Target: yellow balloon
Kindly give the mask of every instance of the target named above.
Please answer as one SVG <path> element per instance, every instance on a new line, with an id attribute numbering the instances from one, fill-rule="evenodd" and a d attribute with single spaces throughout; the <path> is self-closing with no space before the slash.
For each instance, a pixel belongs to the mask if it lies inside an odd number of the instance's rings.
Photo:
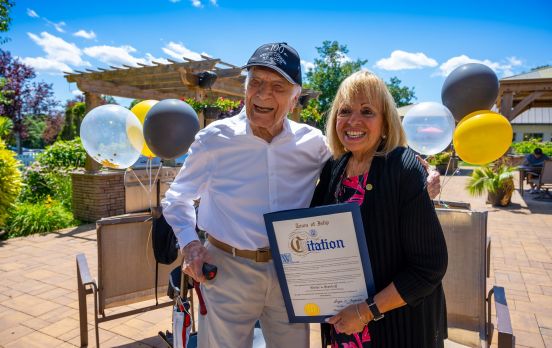
<path id="1" fill-rule="evenodd" d="M 127 125 L 126 131 L 128 137 L 131 144 L 136 150 L 136 151 L 140 151 L 141 148 L 142 150 L 144 145 L 145 146 L 142 128 L 130 125 Z"/>
<path id="2" fill-rule="evenodd" d="M 479 110 L 472 112 L 461 119 L 457 125 L 458 126 L 464 122 L 465 121 L 477 115 L 481 115 L 480 114 L 492 112 L 493 111 L 485 110 Z"/>
<path id="3" fill-rule="evenodd" d="M 497 113 L 487 110 L 482 110 L 472 113 L 463 118 L 457 126 L 454 132 L 453 141 L 454 147 L 459 157 L 464 161 L 473 164 L 481 165 L 489 163 L 501 157 L 507 151 L 511 144 L 513 135 L 513 130 L 509 121 L 503 116 Z"/>
<path id="4" fill-rule="evenodd" d="M 155 100 L 145 100 L 138 103 L 131 108 L 131 112 L 133 112 L 139 120 L 142 125 L 144 124 L 144 121 L 148 111 L 156 104 L 159 102 Z M 140 153 L 145 156 L 150 158 L 155 157 L 155 154 L 150 150 L 145 141 L 143 141 L 143 147 Z M 143 139 L 143 134 L 142 137 Z"/>

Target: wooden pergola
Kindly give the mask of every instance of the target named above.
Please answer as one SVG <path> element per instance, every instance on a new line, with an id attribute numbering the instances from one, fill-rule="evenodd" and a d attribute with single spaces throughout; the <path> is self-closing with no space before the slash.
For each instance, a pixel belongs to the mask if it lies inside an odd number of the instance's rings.
<path id="1" fill-rule="evenodd" d="M 86 108 L 86 112 L 102 104 L 101 96 L 105 95 L 136 99 L 151 99 L 155 100 L 192 98 L 200 101 L 221 97 L 239 100 L 244 98 L 246 75 L 240 67 L 217 59 L 202 55 L 202 60 L 197 61 L 183 57 L 181 62 L 167 59 L 168 63 L 153 62 L 149 65 L 139 63 L 135 66 L 124 65 L 120 67 L 110 66 L 110 69 L 101 68 L 91 69 L 84 71 L 66 72 L 64 76 L 68 82 L 77 84 L 78 89 L 84 93 Z M 290 117 L 294 120 L 299 121 L 300 112 L 309 99 L 318 97 L 319 93 L 313 90 L 303 89 L 300 101 Z M 96 171 L 101 167 L 87 155 L 86 171 Z M 206 125 L 204 116 L 201 112 L 198 116 L 201 129 Z"/>
<path id="2" fill-rule="evenodd" d="M 232 64 L 213 58 L 202 55 L 203 60 L 196 61 L 186 58 L 181 62 L 169 59 L 167 64 L 152 61 L 152 65 L 138 63 L 138 66 L 124 65 L 120 67 L 111 66 L 110 69 L 99 68 L 95 70 L 77 71 L 70 73 L 66 73 L 65 77 L 68 82 L 76 83 L 79 90 L 84 92 L 86 107 L 87 111 L 101 104 L 101 95 L 106 95 L 137 99 L 155 99 L 153 100 L 192 98 L 197 100 L 214 99 L 221 97 L 237 100 L 244 99 L 244 84 L 246 76 L 241 68 Z M 311 90 L 303 90 L 300 106 L 294 110 L 292 118 L 298 121 L 301 108 L 309 98 L 317 97 L 318 93 Z M 203 115 L 198 115 L 200 119 L 200 126 L 204 126 Z M 216 80 L 212 83 L 212 79 L 216 74 Z"/>
<path id="3" fill-rule="evenodd" d="M 512 120 L 523 112 L 534 107 L 552 107 L 552 67 L 546 67 L 527 73 L 505 78 L 500 80 L 499 93 L 497 100 L 497 106 L 501 114 L 505 116 L 508 120 Z"/>

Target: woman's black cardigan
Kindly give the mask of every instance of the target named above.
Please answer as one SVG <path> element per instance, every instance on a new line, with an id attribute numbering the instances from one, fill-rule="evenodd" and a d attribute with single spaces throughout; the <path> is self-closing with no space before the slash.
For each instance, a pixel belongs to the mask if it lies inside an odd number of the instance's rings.
<path id="1" fill-rule="evenodd" d="M 448 256 L 444 236 L 432 202 L 425 188 L 426 174 L 410 149 L 399 147 L 386 156 L 374 156 L 369 173 L 368 183 L 372 185 L 372 190 L 367 190 L 361 208 L 361 212 L 377 293 L 393 282 L 406 305 L 385 313 L 385 317 L 377 322 L 370 322 L 369 331 L 372 339 L 373 347 L 399 348 L 408 347 L 416 348 L 443 347 L 443 340 L 447 337 L 446 304 L 441 281 L 447 268 Z M 330 159 L 325 166 L 314 194 L 311 206 L 327 205 L 336 203 L 335 193 L 350 156 L 348 152 L 338 160 Z"/>

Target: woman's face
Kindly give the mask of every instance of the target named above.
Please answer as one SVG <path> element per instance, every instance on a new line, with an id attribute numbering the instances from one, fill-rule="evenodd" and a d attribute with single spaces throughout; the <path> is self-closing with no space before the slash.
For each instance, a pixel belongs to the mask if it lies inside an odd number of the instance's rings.
<path id="1" fill-rule="evenodd" d="M 382 137 L 383 131 L 383 115 L 381 111 L 381 107 L 369 103 L 367 98 L 363 96 L 358 96 L 344 103 L 338 109 L 336 121 L 336 129 L 338 137 L 343 145 L 354 154 L 361 155 L 369 153 L 373 154 L 376 150 Z"/>

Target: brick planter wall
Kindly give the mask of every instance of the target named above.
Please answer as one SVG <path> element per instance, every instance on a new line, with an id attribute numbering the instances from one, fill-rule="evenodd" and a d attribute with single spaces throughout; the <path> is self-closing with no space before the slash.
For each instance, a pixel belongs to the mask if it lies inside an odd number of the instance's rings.
<path id="1" fill-rule="evenodd" d="M 148 185 L 149 178 L 145 170 L 135 169 L 133 174 L 127 172 L 126 185 L 124 180 L 125 171 L 104 171 L 93 173 L 80 172 L 72 172 L 73 213 L 74 217 L 82 221 L 96 221 L 102 218 L 134 212 L 149 211 L 149 204 L 148 195 L 138 182 L 137 176 L 144 185 Z M 161 199 L 181 167 L 163 167 L 158 175 L 160 194 Z M 154 182 L 151 193 L 151 204 L 155 206 L 157 202 L 157 187 Z M 155 175 L 157 169 L 153 168 L 151 176 Z"/>
<path id="2" fill-rule="evenodd" d="M 101 218 L 123 214 L 125 213 L 125 198 L 124 175 L 123 171 L 104 171 L 96 173 L 72 172 L 73 211 L 74 218 L 84 221 L 95 221 Z"/>

